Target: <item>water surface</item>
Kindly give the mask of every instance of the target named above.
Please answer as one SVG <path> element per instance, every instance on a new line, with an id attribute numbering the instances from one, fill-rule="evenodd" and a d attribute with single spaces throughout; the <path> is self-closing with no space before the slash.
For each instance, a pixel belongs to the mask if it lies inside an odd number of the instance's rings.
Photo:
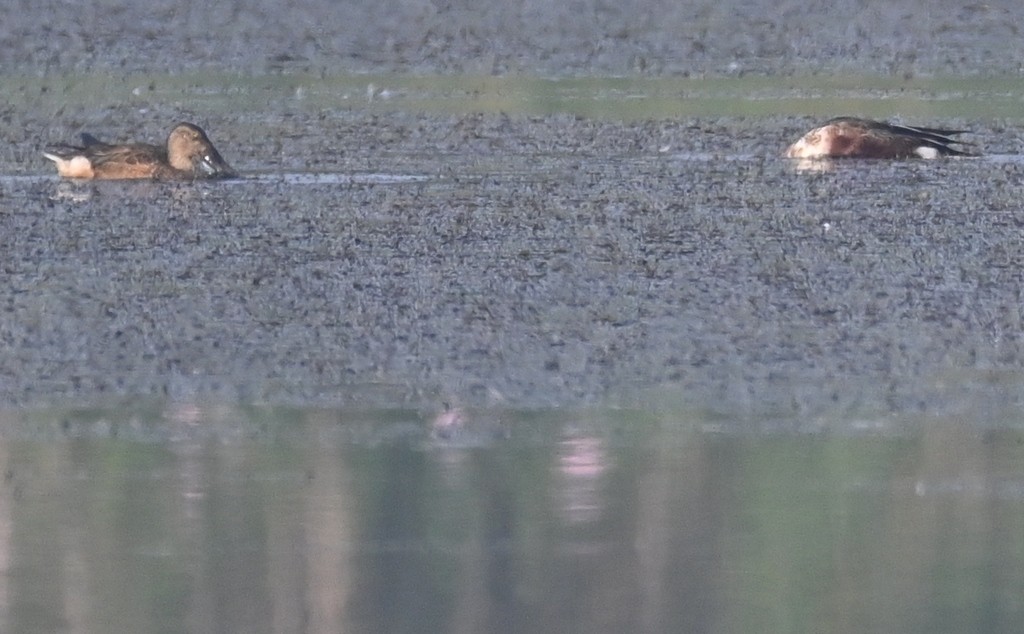
<path id="1" fill-rule="evenodd" d="M 984 431 L 961 419 L 900 430 L 882 420 L 859 432 L 819 435 L 729 433 L 684 410 L 546 412 L 459 410 L 460 427 L 438 426 L 455 410 L 374 412 L 243 409 L 157 405 L 116 420 L 93 410 L 5 417 L 0 456 L 6 472 L 0 494 L 0 558 L 6 569 L 0 589 L 0 625 L 19 632 L 307 631 L 537 631 L 791 631 L 1012 632 L 1019 623 L 1024 560 L 1019 528 L 1024 518 L 1024 436 L 1021 431 Z"/>
<path id="2" fill-rule="evenodd" d="M 981 6 L 908 21 L 886 10 L 852 18 L 838 39 L 820 36 L 840 72 L 794 74 L 803 17 L 789 14 L 784 43 L 761 22 L 760 44 L 727 42 L 746 14 L 666 15 L 718 36 L 693 38 L 599 37 L 612 53 L 594 51 L 552 28 L 549 45 L 510 58 L 500 37 L 466 74 L 439 73 L 486 24 L 464 28 L 436 12 L 454 37 L 412 35 L 432 51 L 411 65 L 405 30 L 431 17 L 380 25 L 339 64 L 321 29 L 292 38 L 312 9 L 305 4 L 273 31 L 261 57 L 246 38 L 189 38 L 224 50 L 206 58 L 202 45 L 182 52 L 148 14 L 111 33 L 88 11 L 73 25 L 58 11 L 44 37 L 5 39 L 5 96 L 0 153 L 0 342 L 0 630 L 15 632 L 660 631 L 1015 631 L 1022 618 L 1021 321 L 1022 92 L 1018 79 L 963 71 L 949 50 L 982 69 L 985 51 L 1005 51 L 1003 14 Z M 245 179 L 222 183 L 69 183 L 57 181 L 38 149 L 88 131 L 105 139 L 158 141 L 181 119 L 198 121 Z M 778 159 L 782 149 L 813 122 L 840 113 L 970 129 L 986 159 L 796 164 Z M 865 19 L 944 43 L 943 52 L 883 61 L 846 42 Z M 547 68 L 663 68 L 695 59 L 687 75 L 609 77 L 527 73 L 489 74 L 548 50 Z M 155 7 L 155 15 L 187 32 L 218 18 Z M 64 47 L 43 61 L 22 42 L 53 39 Z M 1000 42 L 988 48 L 964 44 L 979 32 Z M 946 19 L 956 22 L 959 38 L 942 37 Z M 154 54 L 118 57 L 129 45 Z"/>

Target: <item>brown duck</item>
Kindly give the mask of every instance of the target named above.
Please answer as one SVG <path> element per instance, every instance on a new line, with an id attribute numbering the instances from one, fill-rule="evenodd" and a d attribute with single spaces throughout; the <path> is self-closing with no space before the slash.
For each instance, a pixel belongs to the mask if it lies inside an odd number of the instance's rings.
<path id="1" fill-rule="evenodd" d="M 121 144 L 107 144 L 88 134 L 82 133 L 82 146 L 58 145 L 47 148 L 42 155 L 55 162 L 59 175 L 66 178 L 85 179 L 135 179 L 184 180 L 228 178 L 237 176 L 236 172 L 226 163 L 200 127 L 190 123 L 179 123 L 170 132 L 165 147 L 141 143 Z"/>
<path id="2" fill-rule="evenodd" d="M 954 137 L 968 131 L 898 125 L 851 117 L 840 117 L 829 120 L 819 127 L 812 129 L 787 149 L 785 156 L 792 158 L 934 158 L 941 156 L 976 156 L 965 147 L 972 145 Z"/>

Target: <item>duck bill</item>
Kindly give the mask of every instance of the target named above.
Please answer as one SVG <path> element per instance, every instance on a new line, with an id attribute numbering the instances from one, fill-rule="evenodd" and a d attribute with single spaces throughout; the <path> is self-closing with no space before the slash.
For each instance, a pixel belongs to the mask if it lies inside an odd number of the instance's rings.
<path id="1" fill-rule="evenodd" d="M 202 155 L 195 163 L 195 169 L 198 174 L 205 178 L 230 178 L 237 177 L 237 174 L 215 150 Z"/>

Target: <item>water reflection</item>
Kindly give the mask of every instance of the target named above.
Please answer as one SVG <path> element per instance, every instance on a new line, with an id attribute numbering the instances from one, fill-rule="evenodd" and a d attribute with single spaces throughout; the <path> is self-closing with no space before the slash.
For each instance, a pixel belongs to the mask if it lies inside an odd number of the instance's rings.
<path id="1" fill-rule="evenodd" d="M 560 442 L 557 467 L 560 482 L 557 486 L 558 500 L 557 509 L 566 524 L 578 524 L 598 520 L 603 510 L 604 495 L 601 487 L 602 477 L 608 467 L 608 458 L 603 439 L 595 436 L 581 436 L 568 437 Z"/>
<path id="2" fill-rule="evenodd" d="M 91 199 L 93 195 L 94 189 L 91 183 L 82 181 L 72 181 L 62 180 L 57 183 L 52 194 L 50 196 L 50 200 L 61 202 L 80 203 L 85 202 Z"/>
<path id="3" fill-rule="evenodd" d="M 1020 527 L 1024 521 L 1024 433 L 1013 428 L 978 433 L 962 422 L 936 422 L 906 435 L 734 435 L 707 431 L 691 414 L 586 413 L 458 411 L 463 431 L 501 421 L 508 434 L 482 434 L 469 444 L 431 437 L 435 418 L 410 411 L 243 411 L 183 404 L 119 420 L 108 413 L 3 416 L 0 448 L 0 630 L 13 632 L 208 631 L 270 632 L 407 631 L 830 631 L 1015 631 L 1020 621 L 1024 566 Z"/>
<path id="4" fill-rule="evenodd" d="M 245 175 L 244 179 L 238 179 L 226 182 L 233 184 L 244 184 L 245 182 L 280 183 L 291 185 L 357 184 L 401 184 L 427 182 L 434 177 L 418 174 L 363 173 L 311 172 L 281 172 L 269 173 L 253 172 Z"/>
<path id="5" fill-rule="evenodd" d="M 828 158 L 799 158 L 797 159 L 785 159 L 794 171 L 804 173 L 826 173 L 835 171 L 836 167 L 836 161 Z"/>

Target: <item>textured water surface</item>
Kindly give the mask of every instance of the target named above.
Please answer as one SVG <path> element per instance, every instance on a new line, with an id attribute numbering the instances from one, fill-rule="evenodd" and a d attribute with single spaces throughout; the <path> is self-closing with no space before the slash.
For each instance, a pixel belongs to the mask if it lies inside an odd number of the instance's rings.
<path id="1" fill-rule="evenodd" d="M 436 3 L 366 3 L 8 3 L 0 7 L 0 539 L 0 630 L 15 632 L 529 632 L 946 632 L 1016 632 L 1022 619 L 1022 280 L 1023 96 L 1019 79 L 1021 6 L 1009 3 L 617 3 Z M 61 182 L 39 150 L 88 132 L 103 139 L 160 142 L 181 119 L 200 124 L 243 179 L 217 183 Z M 821 119 L 842 114 L 965 130 L 983 158 L 926 162 L 795 162 L 779 158 L 785 146 Z"/>

